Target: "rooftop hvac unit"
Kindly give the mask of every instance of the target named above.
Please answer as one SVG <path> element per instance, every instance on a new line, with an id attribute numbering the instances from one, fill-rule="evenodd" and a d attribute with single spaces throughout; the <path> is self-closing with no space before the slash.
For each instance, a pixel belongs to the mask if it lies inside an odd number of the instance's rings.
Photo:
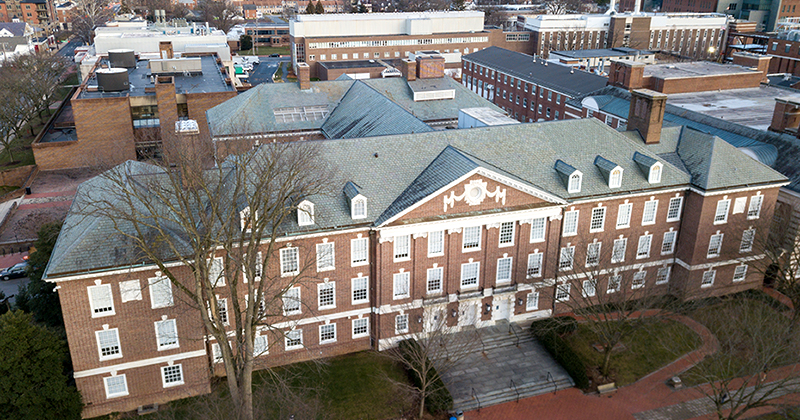
<path id="1" fill-rule="evenodd" d="M 98 85 L 98 89 L 104 92 L 111 92 L 129 90 L 129 79 L 127 70 L 123 68 L 108 68 L 106 69 L 98 69 L 96 72 L 97 81 Z"/>
<path id="2" fill-rule="evenodd" d="M 134 50 L 128 49 L 112 49 L 108 51 L 108 56 L 109 62 L 112 67 L 135 68 L 136 66 L 136 59 L 135 55 Z"/>

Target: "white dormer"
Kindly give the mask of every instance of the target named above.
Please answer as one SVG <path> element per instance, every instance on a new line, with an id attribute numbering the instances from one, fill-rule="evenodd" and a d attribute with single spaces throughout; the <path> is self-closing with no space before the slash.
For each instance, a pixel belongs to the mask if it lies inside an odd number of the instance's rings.
<path id="1" fill-rule="evenodd" d="M 352 219 L 363 219 L 367 217 L 367 200 L 364 196 L 359 194 L 351 200 L 351 215 Z"/>
<path id="2" fill-rule="evenodd" d="M 609 178 L 609 188 L 620 188 L 622 180 L 623 170 L 620 166 L 611 171 Z"/>
<path id="3" fill-rule="evenodd" d="M 663 164 L 656 159 L 655 159 L 635 151 L 633 159 L 647 177 L 649 183 L 652 184 L 660 183 L 663 170 Z"/>
<path id="4" fill-rule="evenodd" d="M 578 193 L 581 191 L 582 179 L 582 173 L 575 168 L 559 159 L 556 163 L 554 167 L 559 176 L 565 184 L 569 193 Z"/>
<path id="5" fill-rule="evenodd" d="M 568 192 L 571 193 L 577 193 L 581 191 L 582 175 L 579 171 L 576 171 L 570 175 L 569 179 Z"/>
<path id="6" fill-rule="evenodd" d="M 609 188 L 620 188 L 622 182 L 623 168 L 613 162 L 598 155 L 595 159 L 594 163 L 603 175 L 606 180 L 607 180 Z"/>
<path id="7" fill-rule="evenodd" d="M 648 182 L 652 184 L 656 183 L 660 183 L 663 166 L 660 162 L 657 162 L 651 166 L 649 173 Z"/>
<path id="8" fill-rule="evenodd" d="M 298 225 L 302 226 L 315 225 L 314 212 L 314 204 L 307 200 L 303 200 L 298 206 L 297 211 L 297 217 Z"/>
<path id="9" fill-rule="evenodd" d="M 245 228 L 248 232 L 252 230 L 251 229 L 250 220 L 248 220 L 250 215 L 250 210 L 249 206 L 240 211 L 240 222 L 241 230 L 245 232 Z"/>

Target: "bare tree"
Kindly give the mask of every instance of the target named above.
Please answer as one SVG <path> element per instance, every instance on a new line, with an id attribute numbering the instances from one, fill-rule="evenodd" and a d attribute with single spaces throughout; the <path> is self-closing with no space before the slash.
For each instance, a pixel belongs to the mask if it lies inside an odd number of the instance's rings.
<path id="1" fill-rule="evenodd" d="M 718 351 L 699 362 L 683 376 L 685 380 L 703 384 L 695 388 L 706 396 L 713 405 L 715 413 L 720 420 L 735 420 L 743 417 L 752 410 L 760 407 L 781 405 L 779 397 L 800 391 L 800 375 L 796 363 L 800 362 L 797 349 L 800 344 L 800 335 L 790 319 L 779 314 L 772 308 L 760 302 L 740 298 L 727 300 L 701 311 L 695 317 L 713 332 L 719 344 Z M 769 372 L 778 367 L 782 370 Z"/>
<path id="2" fill-rule="evenodd" d="M 200 0 L 195 9 L 200 12 L 203 20 L 223 31 L 227 33 L 235 23 L 236 16 L 236 12 L 235 8 L 229 0 Z"/>
<path id="3" fill-rule="evenodd" d="M 795 309 L 792 313 L 793 325 L 797 325 L 800 320 L 800 273 L 800 238 L 794 225 L 790 222 L 793 216 L 791 206 L 778 202 L 775 207 L 771 228 L 768 235 L 761 235 L 755 239 L 755 247 L 762 251 L 766 258 L 750 263 L 751 267 L 763 274 L 767 283 L 775 288 L 790 299 Z M 766 227 L 762 222 L 762 226 L 754 227 L 763 232 Z"/>
<path id="4" fill-rule="evenodd" d="M 224 368 L 228 390 L 233 404 L 232 418 L 249 420 L 254 418 L 252 378 L 257 356 L 268 350 L 263 342 L 254 340 L 261 330 L 281 337 L 293 335 L 275 324 L 287 321 L 287 308 L 300 305 L 287 290 L 310 279 L 305 270 L 313 263 L 313 258 L 300 259 L 300 255 L 313 256 L 312 252 L 302 253 L 295 247 L 287 254 L 285 264 L 279 264 L 282 244 L 278 239 L 297 229 L 295 217 L 309 212 L 302 204 L 304 199 L 321 199 L 327 192 L 334 175 L 319 157 L 315 144 L 300 142 L 269 144 L 247 153 L 231 156 L 215 165 L 209 158 L 210 140 L 198 137 L 183 137 L 179 139 L 164 139 L 164 161 L 149 163 L 128 162 L 102 174 L 92 190 L 79 197 L 79 215 L 110 224 L 122 242 L 135 251 L 130 254 L 131 261 L 146 261 L 157 266 L 164 281 L 177 288 L 185 303 L 201 321 L 210 340 L 215 340 L 214 357 Z"/>
<path id="5" fill-rule="evenodd" d="M 72 18 L 72 30 L 76 37 L 86 44 L 90 46 L 93 42 L 95 28 L 104 24 L 112 18 L 113 13 L 109 7 L 109 0 L 76 0 Z"/>
<path id="6" fill-rule="evenodd" d="M 459 332 L 456 327 L 447 325 L 446 309 L 433 307 L 424 308 L 424 325 L 422 330 L 404 335 L 401 341 L 397 347 L 388 350 L 384 353 L 393 360 L 401 365 L 416 378 L 414 385 L 392 381 L 401 387 L 405 387 L 416 394 L 419 400 L 419 419 L 423 418 L 426 399 L 442 390 L 444 385 L 443 377 L 461 365 L 468 356 L 478 351 L 480 342 L 476 335 L 477 330 L 470 330 Z"/>
<path id="7" fill-rule="evenodd" d="M 546 10 L 548 14 L 557 15 L 561 15 L 566 14 L 568 10 L 568 6 L 566 1 L 562 0 L 549 0 L 545 5 Z"/>

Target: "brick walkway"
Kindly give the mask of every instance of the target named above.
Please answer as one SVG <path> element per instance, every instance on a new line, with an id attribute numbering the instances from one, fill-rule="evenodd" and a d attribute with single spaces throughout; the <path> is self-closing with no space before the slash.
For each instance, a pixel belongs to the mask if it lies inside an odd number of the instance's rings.
<path id="1" fill-rule="evenodd" d="M 716 418 L 713 406 L 704 395 L 702 386 L 697 387 L 674 390 L 666 384 L 668 379 L 689 369 L 706 356 L 717 351 L 718 343 L 715 337 L 701 324 L 683 315 L 670 315 L 671 319 L 683 323 L 701 336 L 703 343 L 699 349 L 687 354 L 666 366 L 632 384 L 607 395 L 587 394 L 575 388 L 503 404 L 465 413 L 465 420 L 502 420 L 535 418 L 550 420 L 573 419 L 612 420 L 670 420 L 709 419 Z M 790 376 L 797 376 L 800 371 L 800 365 L 791 365 L 769 372 L 766 380 L 770 382 Z M 800 394 L 789 394 L 779 398 L 790 404 L 800 404 Z M 771 412 L 771 407 L 751 411 L 753 415 Z"/>

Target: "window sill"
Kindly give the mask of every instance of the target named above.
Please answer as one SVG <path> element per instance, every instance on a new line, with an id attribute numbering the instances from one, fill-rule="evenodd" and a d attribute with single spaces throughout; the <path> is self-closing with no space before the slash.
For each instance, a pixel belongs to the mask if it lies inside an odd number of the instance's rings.
<path id="1" fill-rule="evenodd" d="M 117 355 L 106 356 L 102 357 L 99 358 L 100 361 L 105 361 L 119 359 L 123 357 L 121 354 L 117 354 Z"/>
<path id="2" fill-rule="evenodd" d="M 285 346 L 285 351 L 291 351 L 301 349 L 304 347 L 301 345 L 298 346 L 286 347 Z"/>
<path id="3" fill-rule="evenodd" d="M 719 257 L 719 254 L 716 254 L 712 255 L 707 255 L 707 259 L 715 258 Z"/>
<path id="4" fill-rule="evenodd" d="M 667 224 L 668 223 L 671 223 L 680 221 L 680 218 L 675 218 L 677 219 L 666 219 Z"/>
<path id="5" fill-rule="evenodd" d="M 571 232 L 569 233 L 563 233 L 562 236 L 565 237 L 576 236 L 577 234 L 577 232 Z"/>
<path id="6" fill-rule="evenodd" d="M 327 344 L 335 343 L 338 341 L 335 339 L 331 340 L 329 340 L 321 341 L 319 343 L 320 345 Z"/>
<path id="7" fill-rule="evenodd" d="M 351 300 L 351 304 L 354 305 L 367 304 L 369 303 L 369 299 L 364 299 L 366 300 L 352 301 Z"/>
<path id="8" fill-rule="evenodd" d="M 128 396 L 129 394 L 129 392 L 124 392 L 126 393 L 121 393 L 112 395 L 108 395 L 107 398 L 107 399 L 111 399 L 121 397 Z"/>
<path id="9" fill-rule="evenodd" d="M 395 263 L 402 262 L 406 262 L 411 260 L 411 258 L 409 257 L 404 257 L 402 258 L 394 258 L 393 261 Z"/>
<path id="10" fill-rule="evenodd" d="M 713 225 L 717 225 L 726 224 L 727 222 L 727 220 L 723 221 L 715 221 L 714 220 Z"/>
<path id="11" fill-rule="evenodd" d="M 93 313 L 92 315 L 92 318 L 98 318 L 115 315 L 115 312 L 113 311 L 109 312 L 97 313 Z"/>
<path id="12" fill-rule="evenodd" d="M 317 272 L 335 271 L 335 267 L 330 267 L 328 268 L 317 268 Z"/>
<path id="13" fill-rule="evenodd" d="M 335 305 L 331 305 L 331 306 L 318 307 L 318 310 L 321 311 L 325 310 L 336 309 L 336 307 Z"/>
<path id="14" fill-rule="evenodd" d="M 712 284 L 701 285 L 700 287 L 703 288 L 708 288 L 713 286 L 713 282 Z"/>
<path id="15" fill-rule="evenodd" d="M 406 299 L 410 298 L 410 294 L 406 295 L 393 296 L 393 300 L 399 300 Z"/>
<path id="16" fill-rule="evenodd" d="M 165 383 L 164 382 L 163 387 L 166 388 L 177 386 L 184 385 L 184 381 L 177 381 L 179 382 Z"/>
<path id="17" fill-rule="evenodd" d="M 748 215 L 747 220 L 756 220 L 760 218 L 759 216 L 753 216 L 755 217 L 749 216 Z"/>
<path id="18" fill-rule="evenodd" d="M 439 257 L 444 256 L 444 255 L 443 251 L 442 253 L 430 254 L 427 255 L 429 259 L 430 258 Z"/>
<path id="19" fill-rule="evenodd" d="M 295 276 L 299 274 L 299 271 L 296 272 L 282 273 L 281 272 L 281 277 L 288 277 Z"/>
<path id="20" fill-rule="evenodd" d="M 604 231 L 604 229 L 591 229 L 590 228 L 589 233 L 603 233 Z"/>
<path id="21" fill-rule="evenodd" d="M 513 247 L 514 245 L 513 241 L 512 243 L 499 244 L 498 247 L 501 248 Z"/>
<path id="22" fill-rule="evenodd" d="M 622 226 L 616 226 L 617 231 L 618 230 L 621 229 L 625 229 L 630 228 L 630 225 L 626 225 Z"/>
<path id="23" fill-rule="evenodd" d="M 179 348 L 179 345 L 172 345 L 168 346 L 160 347 L 159 346 L 158 351 L 162 351 L 175 349 Z"/>
<path id="24" fill-rule="evenodd" d="M 368 265 L 370 263 L 367 261 L 363 261 L 365 262 L 361 262 L 353 263 L 351 261 L 351 267 L 355 267 Z"/>
<path id="25" fill-rule="evenodd" d="M 476 247 L 478 248 L 466 248 L 468 249 L 462 248 L 462 253 L 466 253 L 473 252 L 481 251 L 480 247 Z"/>
<path id="26" fill-rule="evenodd" d="M 641 225 L 642 226 L 648 226 L 655 225 L 656 223 L 655 221 L 649 222 L 645 222 L 643 221 Z"/>
<path id="27" fill-rule="evenodd" d="M 650 257 L 650 255 L 646 255 L 642 256 L 637 255 L 636 258 L 637 260 L 642 259 L 646 259 Z"/>

